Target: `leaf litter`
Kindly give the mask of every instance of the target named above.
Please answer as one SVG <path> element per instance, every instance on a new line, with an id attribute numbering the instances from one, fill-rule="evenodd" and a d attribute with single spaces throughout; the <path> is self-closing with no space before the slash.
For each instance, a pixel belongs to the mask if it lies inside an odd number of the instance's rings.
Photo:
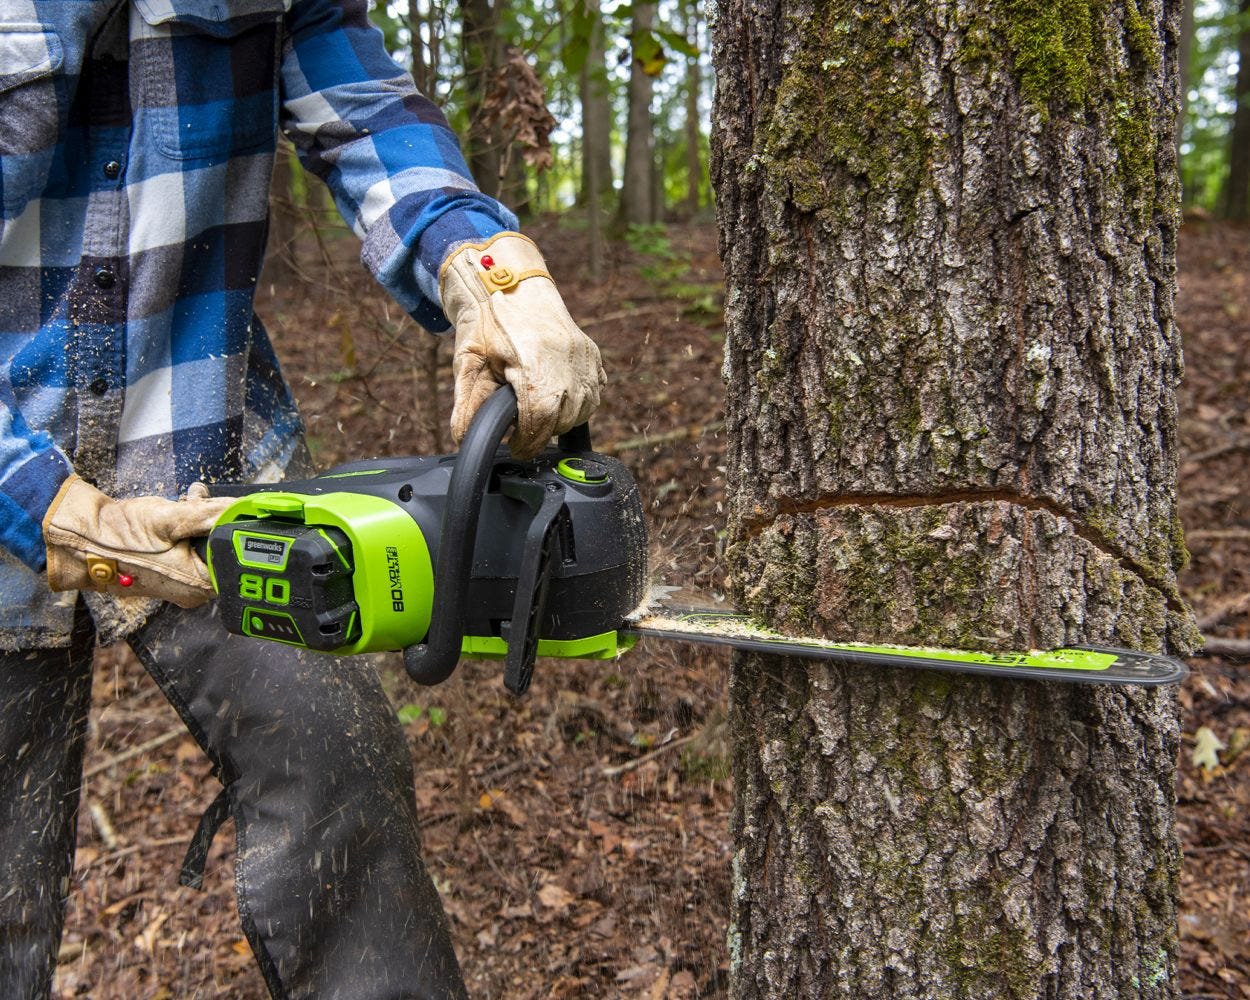
<path id="1" fill-rule="evenodd" d="M 541 661 L 530 694 L 518 702 L 501 689 L 498 666 L 468 663 L 436 693 L 442 724 L 430 725 L 428 712 L 407 715 L 426 861 L 442 893 L 471 996 L 523 1000 L 569 997 L 679 999 L 726 996 L 731 792 L 723 714 L 728 661 L 723 651 L 644 644 L 623 659 L 602 663 Z M 87 770 L 78 852 L 55 996 L 115 1000 L 154 997 L 260 1000 L 267 996 L 234 912 L 231 824 L 213 845 L 203 893 L 176 886 L 181 853 L 218 786 L 190 736 L 159 739 L 149 751 L 114 763 L 124 752 L 179 728 L 178 719 L 123 646 L 98 653 Z M 666 254 L 685 263 L 681 294 L 714 303 L 711 310 L 663 293 L 642 273 L 654 262 L 638 251 L 613 246 L 604 278 L 589 280 L 584 232 L 549 223 L 531 228 L 575 316 L 600 343 L 611 383 L 591 428 L 598 448 L 616 452 L 638 479 L 648 508 L 656 582 L 712 593 L 724 590 L 720 298 L 715 229 L 707 223 L 668 227 Z M 298 267 L 313 280 L 268 290 L 259 305 L 303 409 L 314 454 L 321 465 L 382 454 L 434 453 L 450 406 L 449 344 L 437 350 L 359 277 L 353 241 L 330 234 L 317 258 L 306 248 Z M 1250 236 L 1245 229 L 1198 222 L 1182 231 L 1180 312 L 1188 374 L 1182 398 L 1182 515 L 1188 531 L 1243 533 L 1201 535 L 1182 583 L 1200 618 L 1219 614 L 1207 634 L 1250 640 L 1250 453 L 1250 320 Z M 1186 744 L 1178 781 L 1178 828 L 1185 851 L 1181 909 L 1182 988 L 1186 994 L 1250 999 L 1250 779 L 1250 667 L 1230 659 L 1194 658 L 1181 697 Z M 409 683 L 396 659 L 378 658 L 398 711 L 432 696 Z M 437 352 L 440 393 L 432 402 L 420 365 Z M 1193 760 L 1203 726 L 1224 746 Z M 327 319 L 344 311 L 355 319 L 351 339 Z M 620 767 L 667 745 L 675 747 L 623 772 Z"/>

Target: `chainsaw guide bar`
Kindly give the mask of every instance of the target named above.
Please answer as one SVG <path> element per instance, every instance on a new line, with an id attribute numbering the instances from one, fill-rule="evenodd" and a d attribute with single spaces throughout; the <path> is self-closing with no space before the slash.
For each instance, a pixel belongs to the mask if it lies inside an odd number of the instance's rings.
<path id="1" fill-rule="evenodd" d="M 640 616 L 627 622 L 621 631 L 625 636 L 700 644 L 725 645 L 740 651 L 872 667 L 921 669 L 1012 678 L 1100 684 L 1153 686 L 1178 682 L 1188 674 L 1187 667 L 1176 658 L 1109 647 L 1085 646 L 1026 652 L 988 652 L 894 645 L 842 643 L 812 637 L 796 638 L 769 629 L 749 615 L 730 610 L 699 608 L 668 608 L 658 611 L 650 608 Z"/>
<path id="2" fill-rule="evenodd" d="M 572 429 L 533 459 L 517 460 L 500 447 L 518 412 L 515 393 L 507 386 L 491 395 L 478 411 L 456 455 L 354 461 L 309 479 L 264 485 L 214 484 L 211 495 L 235 497 L 199 550 L 207 565 L 223 626 L 235 634 L 341 655 L 403 649 L 405 669 L 415 682 L 432 686 L 448 679 L 462 658 L 502 659 L 504 685 L 516 695 L 528 689 L 537 657 L 609 660 L 629 649 L 639 637 L 728 646 L 749 652 L 882 668 L 906 668 L 1085 683 L 1154 685 L 1178 682 L 1187 672 L 1183 663 L 1168 657 L 1094 646 L 1017 653 L 837 642 L 779 634 L 746 615 L 727 609 L 677 606 L 682 599 L 673 587 L 648 585 L 646 520 L 637 485 L 620 460 L 593 452 L 587 425 Z"/>

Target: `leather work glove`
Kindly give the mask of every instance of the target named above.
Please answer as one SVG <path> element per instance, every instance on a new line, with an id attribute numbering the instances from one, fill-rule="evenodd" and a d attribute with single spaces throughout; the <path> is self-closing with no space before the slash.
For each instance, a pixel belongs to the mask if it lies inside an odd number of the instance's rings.
<path id="1" fill-rule="evenodd" d="M 117 597 L 135 596 L 160 598 L 187 608 L 199 606 L 214 597 L 205 565 L 192 550 L 186 539 L 208 534 L 223 511 L 233 502 L 230 498 L 209 498 L 204 484 L 194 483 L 183 499 L 176 501 L 150 495 L 116 501 L 76 476 L 69 477 L 56 496 L 43 519 L 43 531 L 47 552 L 47 578 L 52 591 L 75 590 L 103 591 Z"/>
<path id="2" fill-rule="evenodd" d="M 573 322 L 534 242 L 519 233 L 504 232 L 483 243 L 461 245 L 445 260 L 439 276 L 443 310 L 455 328 L 453 367 L 455 385 L 451 429 L 454 440 L 459 444 L 479 406 L 504 383 L 513 385 L 518 401 L 518 424 L 509 442 L 512 453 L 521 459 L 536 455 L 552 437 L 585 422 L 599 405 L 601 388 L 606 380 L 597 346 Z"/>

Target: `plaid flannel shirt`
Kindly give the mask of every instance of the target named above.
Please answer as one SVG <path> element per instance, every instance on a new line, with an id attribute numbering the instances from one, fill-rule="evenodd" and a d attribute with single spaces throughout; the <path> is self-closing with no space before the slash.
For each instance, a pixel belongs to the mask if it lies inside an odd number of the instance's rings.
<path id="1" fill-rule="evenodd" d="M 306 168 L 327 182 L 342 213 L 363 241 L 362 260 L 401 305 L 430 330 L 447 329 L 438 299 L 438 270 L 450 246 L 518 226 L 508 209 L 477 191 L 444 116 L 389 57 L 360 0 L 4 0 L 0 7 L 0 578 L 0 635 L 6 644 L 64 644 L 73 600 L 58 600 L 46 588 L 41 521 L 56 490 L 73 470 L 112 495 L 178 494 L 196 479 L 244 479 L 284 465 L 300 441 L 301 423 L 267 337 L 252 311 L 266 232 L 267 195 L 279 127 L 292 139 Z"/>

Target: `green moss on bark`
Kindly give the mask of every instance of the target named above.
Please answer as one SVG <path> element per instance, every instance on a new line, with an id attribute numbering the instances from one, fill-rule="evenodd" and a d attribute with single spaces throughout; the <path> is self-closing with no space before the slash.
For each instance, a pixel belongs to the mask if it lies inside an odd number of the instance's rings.
<path id="1" fill-rule="evenodd" d="M 864 531 L 857 531 L 836 543 L 844 587 L 857 598 L 857 616 L 869 636 L 892 637 L 904 626 L 911 635 L 966 648 L 976 648 L 985 641 L 978 633 L 984 621 L 991 617 L 996 596 L 987 584 L 990 559 L 975 546 L 962 546 L 953 552 L 935 532 L 944 524 L 942 511 L 930 507 L 920 527 L 895 521 Z M 895 578 L 901 575 L 909 581 L 908 591 L 916 597 L 908 622 L 902 622 Z M 959 609 L 958 616 L 952 616 L 951 609 Z"/>
<path id="2" fill-rule="evenodd" d="M 1000 0 L 999 17 L 1004 26 L 1023 96 L 1046 118 L 1053 103 L 1057 101 L 1072 107 L 1084 106 L 1089 94 L 1095 56 L 1094 15 L 1089 0 L 1060 0 L 1040 4 L 1035 0 Z"/>
<path id="3" fill-rule="evenodd" d="M 852 177 L 866 180 L 873 190 L 893 192 L 909 200 L 928 176 L 931 142 L 924 105 L 920 101 L 916 67 L 911 57 L 911 32 L 900 25 L 893 4 L 879 0 L 856 3 L 832 0 L 792 26 L 797 35 L 808 39 L 787 65 L 779 84 L 763 151 L 771 176 L 788 185 L 790 201 L 801 211 L 816 212 L 827 208 L 838 199 L 828 185 L 835 175 L 824 168 L 835 164 Z"/>
<path id="4" fill-rule="evenodd" d="M 1022 96 L 1046 121 L 1057 112 L 1078 122 L 1109 107 L 1111 131 L 1117 154 L 1117 174 L 1139 223 L 1145 224 L 1153 212 L 1156 188 L 1157 125 L 1146 78 L 1158 70 L 1162 56 L 1155 26 L 1141 13 L 1136 0 L 1112 4 L 1105 0 L 1059 0 L 1053 3 L 1038 3 L 1033 0 L 998 0 L 996 16 L 1002 23 Z"/>
<path id="5" fill-rule="evenodd" d="M 1126 74 L 1138 77 L 1157 70 L 1161 57 L 1159 43 L 1153 24 L 1141 14 L 1136 0 L 1112 4 L 1105 0 L 1058 0 L 1046 4 L 1031 0 L 998 0 L 996 17 L 1002 23 L 1023 97 L 1047 118 L 1051 111 L 1064 106 L 1078 112 L 1103 97 L 1098 88 Z M 1123 45 L 1127 58 L 1121 57 L 1118 50 Z M 1118 27 L 1118 36 L 1111 28 Z"/>

